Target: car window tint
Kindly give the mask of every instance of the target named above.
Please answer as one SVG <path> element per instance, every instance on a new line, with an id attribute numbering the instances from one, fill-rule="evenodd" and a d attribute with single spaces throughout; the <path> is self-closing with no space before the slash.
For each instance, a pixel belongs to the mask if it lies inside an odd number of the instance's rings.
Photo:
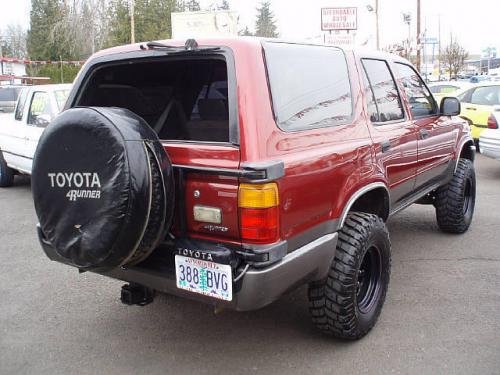
<path id="1" fill-rule="evenodd" d="M 22 118 L 26 102 L 28 95 L 29 89 L 25 88 L 27 89 L 23 89 L 18 99 L 16 108 L 15 113 L 15 120 L 22 120 Z"/>
<path id="2" fill-rule="evenodd" d="M 423 81 L 415 70 L 415 69 L 408 65 L 400 63 L 396 63 L 398 75 L 404 88 L 404 91 L 408 100 L 411 112 L 414 117 L 419 117 L 433 115 L 437 113 L 437 106 L 430 92 L 425 85 Z"/>
<path id="3" fill-rule="evenodd" d="M 346 60 L 344 54 L 340 49 L 333 47 L 317 46 L 281 43 L 265 43 L 264 47 L 274 110 L 279 127 L 286 131 L 291 131 L 338 125 L 346 122 L 352 117 L 352 104 L 351 91 Z"/>
<path id="4" fill-rule="evenodd" d="M 478 87 L 472 92 L 470 104 L 487 105 L 500 105 L 500 86 L 486 86 L 484 87 Z"/>
<path id="5" fill-rule="evenodd" d="M 40 127 L 45 127 L 52 120 L 52 116 L 50 108 L 50 102 L 48 94 L 44 92 L 35 92 L 33 96 L 29 110 L 29 114 L 28 123 Z"/>
<path id="6" fill-rule="evenodd" d="M 362 62 L 364 68 L 375 99 L 375 103 L 378 110 L 377 114 L 373 116 L 372 122 L 381 123 L 400 120 L 404 119 L 404 114 L 401 102 L 394 79 L 393 78 L 386 61 L 370 59 L 363 59 Z"/>

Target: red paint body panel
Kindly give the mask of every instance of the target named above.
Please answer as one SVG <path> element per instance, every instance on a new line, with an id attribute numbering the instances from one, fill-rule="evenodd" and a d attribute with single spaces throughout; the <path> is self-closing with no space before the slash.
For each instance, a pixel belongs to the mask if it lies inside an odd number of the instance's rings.
<path id="1" fill-rule="evenodd" d="M 367 115 L 363 84 L 358 70 L 360 56 L 352 52 L 346 52 L 352 91 L 353 113 L 350 123 L 346 125 L 294 132 L 285 132 L 279 129 L 274 118 L 261 41 L 257 39 L 227 39 L 197 40 L 200 46 L 219 46 L 229 48 L 234 56 L 234 67 L 237 83 L 237 98 L 240 145 L 170 142 L 164 142 L 164 146 L 174 164 L 237 169 L 244 163 L 279 160 L 284 162 L 285 176 L 277 180 L 280 197 L 280 239 L 288 239 L 324 221 L 339 218 L 351 197 L 364 186 L 374 182 L 383 183 L 391 193 L 391 203 L 412 192 L 418 182 L 427 180 L 429 171 L 434 174 L 460 152 L 457 148 L 468 136 L 460 121 L 456 119 L 437 117 L 430 120 L 412 120 L 407 101 L 403 96 L 407 118 L 403 126 L 398 124 L 377 128 L 370 123 Z M 237 199 L 238 179 L 219 176 L 209 176 L 198 174 L 189 174 L 185 186 L 185 210 L 189 235 L 193 237 L 238 244 L 239 240 Z M 222 209 L 222 226 L 228 229 L 223 232 L 214 232 L 206 228 L 205 224 L 194 221 L 192 211 L 195 203 Z M 139 50 L 139 44 L 106 50 L 105 54 Z M 418 140 L 418 130 L 425 127 L 433 136 L 427 143 Z M 385 140 L 391 143 L 391 153 L 381 153 L 381 145 Z M 375 58 L 387 59 L 391 63 L 392 55 L 374 54 Z M 171 45 L 183 45 L 184 41 L 167 41 L 162 42 Z M 194 198 L 194 190 L 200 191 L 200 198 Z"/>

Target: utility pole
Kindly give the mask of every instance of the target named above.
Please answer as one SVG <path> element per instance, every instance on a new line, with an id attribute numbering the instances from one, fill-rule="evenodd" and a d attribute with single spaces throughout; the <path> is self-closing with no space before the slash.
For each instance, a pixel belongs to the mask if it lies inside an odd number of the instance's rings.
<path id="1" fill-rule="evenodd" d="M 438 44 L 438 55 L 438 79 L 441 80 L 441 60 L 442 56 L 441 49 L 441 21 L 440 23 L 441 18 L 441 14 L 438 14 Z"/>
<path id="2" fill-rule="evenodd" d="M 134 9 L 135 5 L 135 0 L 130 0 L 130 9 L 131 35 L 131 42 L 132 44 L 135 43 L 135 24 L 134 13 L 135 13 Z"/>
<path id="3" fill-rule="evenodd" d="M 376 26 L 376 49 L 378 50 L 380 49 L 379 34 L 379 0 L 376 0 L 375 3 L 375 8 Z"/>
<path id="4" fill-rule="evenodd" d="M 416 67 L 419 72 L 421 71 L 420 50 L 421 43 L 420 42 L 421 37 L 420 34 L 420 25 L 421 19 L 420 4 L 420 0 L 417 0 L 417 32 L 416 43 L 417 47 L 416 60 Z"/>
<path id="5" fill-rule="evenodd" d="M 61 83 L 64 83 L 63 69 L 63 65 L 62 58 L 60 55 L 60 75 Z"/>

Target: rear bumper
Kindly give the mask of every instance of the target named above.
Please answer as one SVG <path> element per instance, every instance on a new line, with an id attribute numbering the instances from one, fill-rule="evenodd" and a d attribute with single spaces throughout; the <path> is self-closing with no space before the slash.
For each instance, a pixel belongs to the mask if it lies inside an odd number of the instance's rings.
<path id="1" fill-rule="evenodd" d="M 264 268 L 256 268 L 250 267 L 235 287 L 232 301 L 221 301 L 179 289 L 176 287 L 175 272 L 165 257 L 159 261 L 166 261 L 163 267 L 148 268 L 140 265 L 129 268 L 119 268 L 104 272 L 97 272 L 103 275 L 128 282 L 137 283 L 158 291 L 183 297 L 240 311 L 245 311 L 259 309 L 273 302 L 286 292 L 308 282 L 320 280 L 326 277 L 334 257 L 338 234 L 331 233 L 322 236 L 286 255 L 278 262 Z M 41 245 L 47 256 L 52 260 L 66 263 L 44 238 L 40 228 L 38 226 L 38 232 Z M 172 260 L 174 255 L 168 254 Z M 240 266 L 239 271 L 244 267 Z"/>
<path id="2" fill-rule="evenodd" d="M 494 131 L 486 130 L 480 138 L 479 143 L 480 150 L 483 155 L 496 159 L 500 160 L 500 136 L 496 135 L 500 133 L 498 130 Z"/>

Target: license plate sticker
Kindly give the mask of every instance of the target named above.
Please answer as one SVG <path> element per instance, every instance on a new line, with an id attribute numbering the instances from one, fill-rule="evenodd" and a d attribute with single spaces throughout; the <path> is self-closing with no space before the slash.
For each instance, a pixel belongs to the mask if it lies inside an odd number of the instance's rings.
<path id="1" fill-rule="evenodd" d="M 232 271 L 231 266 L 198 259 L 177 255 L 175 256 L 176 278 L 176 284 L 178 288 L 222 300 L 232 301 Z"/>

